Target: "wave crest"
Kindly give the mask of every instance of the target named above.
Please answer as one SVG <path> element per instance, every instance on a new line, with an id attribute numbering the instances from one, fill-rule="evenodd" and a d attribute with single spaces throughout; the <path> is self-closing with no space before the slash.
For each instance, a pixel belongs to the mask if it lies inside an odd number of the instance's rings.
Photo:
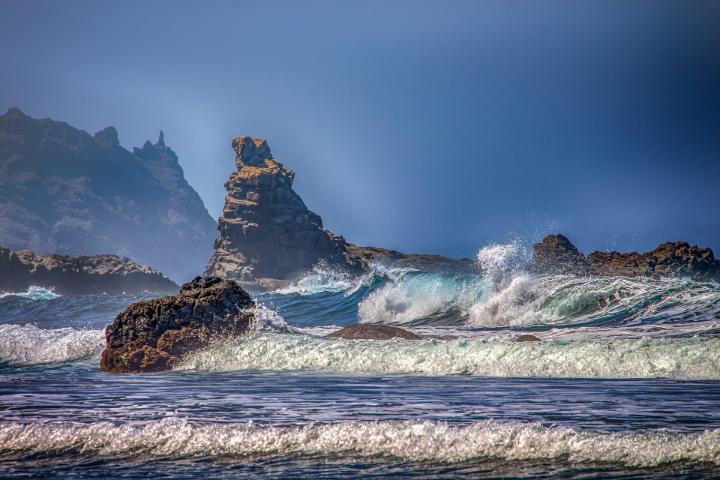
<path id="1" fill-rule="evenodd" d="M 0 362 L 22 365 L 29 365 L 64 362 L 78 360 L 98 355 L 104 347 L 104 330 L 64 328 L 54 329 L 42 329 L 32 325 L 25 325 L 5 324 L 0 326 Z"/>
<path id="2" fill-rule="evenodd" d="M 221 371 L 309 371 L 351 374 L 470 375 L 500 377 L 580 377 L 635 378 L 720 379 L 720 338 L 656 339 L 600 341 L 579 340 L 520 343 L 504 340 L 480 338 L 459 338 L 452 340 L 390 341 L 385 342 L 329 339 L 303 335 L 262 334 L 215 342 L 206 348 L 188 355 L 176 368 L 180 370 Z"/>
<path id="3" fill-rule="evenodd" d="M 106 422 L 86 424 L 68 423 L 36 424 L 0 424 L 0 452 L 29 452 L 40 454 L 70 451 L 88 455 L 130 456 L 140 454 L 175 457 L 188 456 L 313 455 L 338 455 L 395 457 L 414 461 L 459 462 L 477 459 L 502 459 L 510 461 L 546 459 L 551 460 L 565 459 L 571 462 L 613 463 L 639 467 L 647 467 L 681 461 L 720 463 L 720 429 L 708 430 L 701 433 L 673 433 L 652 430 L 614 433 L 511 422 L 484 421 L 458 427 L 439 421 L 404 421 L 348 422 L 287 427 L 221 424 L 194 424 L 181 419 L 164 419 L 141 425 L 116 425 Z"/>

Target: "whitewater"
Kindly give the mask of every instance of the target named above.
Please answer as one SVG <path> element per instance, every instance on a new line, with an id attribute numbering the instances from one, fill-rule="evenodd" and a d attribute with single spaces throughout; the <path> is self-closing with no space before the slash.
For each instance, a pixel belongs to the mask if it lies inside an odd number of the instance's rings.
<path id="1" fill-rule="evenodd" d="M 378 265 L 361 277 L 317 266 L 286 287 L 270 292 L 253 292 L 258 301 L 252 331 L 241 337 L 217 341 L 185 356 L 172 372 L 147 375 L 111 375 L 100 372 L 98 363 L 105 341 L 105 327 L 129 304 L 155 295 L 64 296 L 40 287 L 0 295 L 0 476 L 6 478 L 49 475 L 72 478 L 111 474 L 130 478 L 167 475 L 180 478 L 215 477 L 363 477 L 371 475 L 461 478 L 502 474 L 538 476 L 711 476 L 720 474 L 720 284 L 681 278 L 606 277 L 538 274 L 530 267 L 528 249 L 517 242 L 480 248 L 474 266 L 463 272 L 427 271 Z M 382 323 L 408 329 L 424 337 L 417 341 L 332 340 L 325 335 L 353 323 Z M 539 341 L 517 342 L 522 335 L 532 335 Z"/>

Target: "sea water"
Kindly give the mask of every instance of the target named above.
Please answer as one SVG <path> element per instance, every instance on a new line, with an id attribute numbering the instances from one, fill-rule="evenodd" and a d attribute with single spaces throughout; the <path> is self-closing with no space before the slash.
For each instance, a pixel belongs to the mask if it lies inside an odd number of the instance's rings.
<path id="1" fill-rule="evenodd" d="M 0 296 L 0 477 L 5 478 L 250 478 L 521 477 L 572 478 L 609 477 L 704 478 L 720 474 L 720 284 L 688 280 L 529 274 L 517 245 L 489 246 L 479 252 L 477 271 L 456 274 L 378 267 L 360 278 L 318 267 L 280 291 L 257 294 L 256 324 L 247 336 L 214 343 L 185 357 L 171 372 L 140 375 L 105 374 L 99 370 L 99 356 L 104 344 L 104 327 L 129 304 L 155 295 L 63 297 L 39 288 Z M 356 341 L 324 338 L 327 333 L 356 322 L 393 324 L 427 336 L 421 341 Z M 528 332 L 542 341 L 519 343 L 514 339 Z"/>

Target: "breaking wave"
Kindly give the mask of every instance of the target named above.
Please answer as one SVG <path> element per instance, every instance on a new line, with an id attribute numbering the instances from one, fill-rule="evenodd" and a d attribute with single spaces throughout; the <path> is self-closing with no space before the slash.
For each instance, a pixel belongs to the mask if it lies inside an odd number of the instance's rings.
<path id="1" fill-rule="evenodd" d="M 413 461 L 450 462 L 490 459 L 501 459 L 509 461 L 534 460 L 563 460 L 574 463 L 611 463 L 639 467 L 648 467 L 677 462 L 709 462 L 720 465 L 720 429 L 709 430 L 699 433 L 672 433 L 660 430 L 649 430 L 614 433 L 512 422 L 485 421 L 459 426 L 437 421 L 406 421 L 348 422 L 287 427 L 261 426 L 251 424 L 198 424 L 172 418 L 137 424 L 116 425 L 108 422 L 82 423 L 0 424 L 0 452 L 4 454 L 22 452 L 42 455 L 70 452 L 86 455 L 123 456 L 145 455 L 169 457 L 204 456 L 300 455 L 334 455 L 395 457 Z"/>
<path id="2" fill-rule="evenodd" d="M 720 379 L 720 338 L 702 337 L 675 339 L 636 339 L 605 341 L 551 341 L 518 343 L 506 340 L 479 338 L 458 338 L 450 340 L 430 339 L 418 341 L 366 341 L 329 339 L 307 335 L 261 334 L 216 342 L 204 349 L 190 354 L 176 368 L 180 370 L 211 371 L 307 371 L 347 374 L 466 375 L 508 377 L 579 377 L 634 378 Z"/>
<path id="3" fill-rule="evenodd" d="M 633 325 L 649 323 L 678 323 L 720 319 L 720 285 L 716 282 L 700 282 L 679 278 L 611 277 L 533 274 L 527 271 L 529 252 L 519 245 L 513 243 L 504 245 L 490 245 L 480 250 L 476 257 L 478 272 L 456 273 L 377 267 L 368 275 L 356 277 L 317 267 L 291 286 L 272 294 L 274 300 L 289 311 L 301 311 L 305 314 L 312 314 L 316 324 L 323 324 L 325 319 L 358 319 L 363 322 L 413 326 L 460 326 L 484 328 L 523 327 L 531 326 L 546 327 L 593 325 Z M 313 307 L 313 302 L 322 305 L 322 309 Z"/>
<path id="4" fill-rule="evenodd" d="M 0 362 L 18 365 L 29 365 L 66 362 L 88 358 L 99 354 L 104 346 L 104 330 L 66 328 L 50 329 L 42 329 L 32 325 L 25 325 L 5 324 L 0 326 Z"/>
<path id="5" fill-rule="evenodd" d="M 5 292 L 0 294 L 0 298 L 9 297 L 19 297 L 26 298 L 31 300 L 40 301 L 52 300 L 60 297 L 60 295 L 55 293 L 52 288 L 48 288 L 36 286 L 30 286 L 25 292 Z"/>

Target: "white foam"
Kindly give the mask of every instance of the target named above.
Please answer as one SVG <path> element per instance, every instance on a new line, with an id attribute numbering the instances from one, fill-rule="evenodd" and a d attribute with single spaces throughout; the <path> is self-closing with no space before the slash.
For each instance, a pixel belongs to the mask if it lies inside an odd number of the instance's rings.
<path id="1" fill-rule="evenodd" d="M 0 424 L 0 452 L 31 452 L 39 454 L 72 451 L 88 455 L 132 456 L 140 454 L 154 456 L 226 456 L 277 455 L 334 455 L 394 457 L 414 461 L 453 462 L 488 459 L 503 459 L 508 461 L 545 460 L 618 464 L 640 467 L 647 467 L 675 462 L 703 462 L 720 463 L 720 429 L 708 430 L 701 433 L 672 433 L 661 430 L 653 430 L 613 433 L 513 422 L 483 421 L 463 426 L 455 426 L 435 421 L 403 421 L 349 422 L 282 427 L 247 424 L 194 424 L 181 419 L 170 418 L 146 423 L 116 425 L 108 422 L 82 423 Z"/>
<path id="2" fill-rule="evenodd" d="M 469 375 L 511 377 L 578 377 L 645 378 L 667 377 L 679 379 L 720 379 L 720 338 L 654 339 L 639 339 L 608 341 L 551 341 L 516 343 L 506 338 L 458 338 L 450 340 L 392 341 L 364 341 L 321 338 L 305 335 L 262 334 L 216 342 L 206 348 L 188 355 L 176 368 L 183 370 L 222 371 L 248 370 L 253 371 L 308 371 L 353 374 Z"/>
<path id="3" fill-rule="evenodd" d="M 27 365 L 71 361 L 91 357 L 100 353 L 104 346 L 104 330 L 78 329 L 70 328 L 48 329 L 42 329 L 32 325 L 25 325 L 5 324 L 0 326 L 0 361 L 12 364 L 23 364 Z"/>
<path id="4" fill-rule="evenodd" d="M 37 286 L 30 286 L 25 292 L 5 292 L 0 294 L 0 298 L 13 296 L 27 298 L 33 300 L 39 301 L 52 300 L 60 297 L 61 295 L 55 293 L 53 288 L 48 288 Z"/>

